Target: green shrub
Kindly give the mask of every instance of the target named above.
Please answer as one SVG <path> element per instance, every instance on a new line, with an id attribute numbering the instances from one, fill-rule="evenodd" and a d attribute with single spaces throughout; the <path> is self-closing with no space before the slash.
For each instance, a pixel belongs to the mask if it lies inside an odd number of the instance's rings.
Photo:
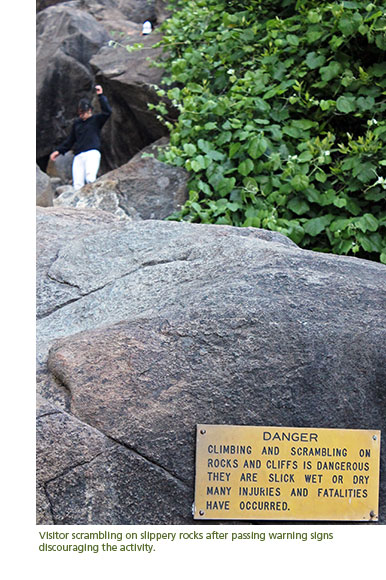
<path id="1" fill-rule="evenodd" d="M 350 254 L 386 262 L 385 207 L 386 180 L 383 173 L 386 163 L 386 66 L 385 62 L 386 34 L 385 2 L 253 1 L 190 0 L 177 3 L 175 14 L 164 25 L 162 45 L 168 50 L 166 88 L 159 94 L 168 96 L 179 111 L 177 123 L 168 122 L 161 105 L 160 113 L 171 132 L 170 148 L 164 153 L 164 161 L 185 168 L 191 173 L 189 199 L 180 213 L 170 218 L 197 222 L 259 227 L 282 232 L 304 248 L 340 254 Z"/>

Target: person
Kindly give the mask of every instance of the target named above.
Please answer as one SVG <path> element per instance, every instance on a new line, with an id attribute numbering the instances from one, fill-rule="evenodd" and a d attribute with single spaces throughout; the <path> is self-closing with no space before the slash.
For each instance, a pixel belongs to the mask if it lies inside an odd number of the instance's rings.
<path id="1" fill-rule="evenodd" d="M 73 124 L 70 135 L 65 140 L 57 149 L 51 153 L 50 158 L 53 162 L 61 154 L 63 154 L 72 149 L 74 153 L 72 168 L 73 186 L 75 190 L 79 189 L 87 183 L 91 183 L 96 180 L 97 173 L 99 168 L 101 156 L 101 142 L 100 138 L 101 130 L 103 126 L 110 116 L 112 111 L 106 96 L 103 93 L 102 85 L 97 85 L 95 89 L 98 96 L 101 108 L 101 112 L 93 115 L 93 109 L 91 103 L 88 99 L 83 98 L 79 101 L 78 108 L 78 117 Z"/>
<path id="2" fill-rule="evenodd" d="M 151 33 L 152 31 L 152 26 L 150 21 L 145 21 L 143 24 L 142 31 L 141 35 L 147 35 Z"/>

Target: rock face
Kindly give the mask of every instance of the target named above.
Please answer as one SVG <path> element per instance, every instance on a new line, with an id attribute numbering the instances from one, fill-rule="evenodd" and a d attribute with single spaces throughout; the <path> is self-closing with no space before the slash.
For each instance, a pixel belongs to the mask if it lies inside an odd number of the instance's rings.
<path id="1" fill-rule="evenodd" d="M 190 174 L 182 168 L 176 167 L 160 162 L 156 157 L 144 157 L 141 151 L 126 164 L 107 174 L 103 178 L 117 180 L 117 189 L 119 193 L 120 207 L 131 217 L 145 219 L 163 219 L 169 216 L 174 212 L 180 210 L 182 205 L 187 201 L 188 197 L 187 185 Z M 153 147 L 148 147 L 144 152 L 149 151 Z"/>
<path id="2" fill-rule="evenodd" d="M 48 155 L 67 136 L 76 113 L 77 104 L 80 98 L 91 92 L 93 82 L 93 77 L 89 64 L 90 59 L 110 37 L 102 25 L 97 22 L 91 15 L 65 4 L 59 4 L 39 12 L 37 16 L 37 159 Z"/>
<path id="3" fill-rule="evenodd" d="M 130 43 L 141 42 L 145 48 L 139 51 L 128 53 L 126 49 L 120 46 L 104 46 L 92 59 L 90 63 L 97 81 L 113 96 L 113 114 L 110 121 L 106 127 L 103 154 L 104 172 L 120 166 L 149 144 L 167 135 L 168 131 L 160 122 L 153 110 L 149 110 L 149 104 L 157 104 L 160 100 L 154 87 L 161 83 L 163 70 L 149 65 L 149 59 L 158 62 L 162 59 L 162 49 L 150 47 L 161 39 L 160 34 L 154 33 L 148 36 L 134 36 L 130 39 Z M 175 117 L 175 113 L 170 109 L 171 118 Z"/>
<path id="4" fill-rule="evenodd" d="M 53 205 L 53 191 L 49 177 L 36 166 L 36 205 L 43 207 L 48 207 Z"/>
<path id="5" fill-rule="evenodd" d="M 160 81 L 162 73 L 159 69 L 150 67 L 147 56 L 159 61 L 162 51 L 150 47 L 161 38 L 156 33 L 146 36 L 141 36 L 143 22 L 150 19 L 154 26 L 167 16 L 163 2 L 142 0 L 75 0 L 68 2 L 57 2 L 48 0 L 37 4 L 37 159 L 40 167 L 45 170 L 49 154 L 66 138 L 76 114 L 77 103 L 81 97 L 92 97 L 95 83 L 102 84 L 113 107 L 113 114 L 102 133 L 102 173 L 121 165 L 148 144 L 167 134 L 167 130 L 157 119 L 157 112 L 148 110 L 148 103 L 157 104 L 159 100 L 152 85 Z M 146 50 L 129 54 L 124 46 L 143 41 Z M 118 40 L 121 46 L 114 47 L 108 45 L 111 39 Z"/>
<path id="6" fill-rule="evenodd" d="M 193 498 L 195 424 L 199 423 L 385 429 L 385 312 L 386 268 L 377 263 L 304 251 L 279 234 L 256 229 L 155 221 L 121 222 L 108 213 L 66 209 L 38 209 L 39 318 L 38 323 L 39 388 L 46 411 L 39 414 L 39 486 L 38 515 L 40 523 L 73 524 L 192 524 L 190 509 Z M 386 498 L 385 451 L 383 446 L 379 517 L 385 523 Z"/>
<path id="7" fill-rule="evenodd" d="M 83 208 L 87 207 L 101 209 L 111 212 L 120 218 L 137 219 L 163 219 L 180 209 L 188 197 L 187 186 L 188 174 L 184 169 L 168 165 L 158 161 L 156 157 L 143 157 L 143 153 L 152 152 L 156 155 L 157 142 L 161 145 L 167 142 L 161 139 L 135 156 L 126 164 L 104 175 L 94 183 L 86 185 L 80 191 L 62 193 L 54 202 L 54 206 Z"/>
<path id="8" fill-rule="evenodd" d="M 52 523 L 71 524 L 76 521 L 80 524 L 92 524 L 107 525 L 115 521 L 134 521 L 139 524 L 148 522 L 150 513 L 156 508 L 159 513 L 158 519 L 165 524 L 179 523 L 190 500 L 190 491 L 188 487 L 174 478 L 165 470 L 153 464 L 137 453 L 113 441 L 99 431 L 84 424 L 73 416 L 61 411 L 39 397 L 37 415 L 37 472 L 39 476 L 37 491 L 38 506 L 37 517 L 37 524 L 48 524 Z M 151 495 L 138 493 L 136 489 L 138 477 L 146 489 L 153 489 L 158 496 L 156 505 Z M 173 505 L 169 505 L 171 496 L 176 498 Z M 138 510 L 138 502 L 141 504 L 142 517 Z M 123 519 L 120 512 L 123 508 L 125 514 Z M 61 441 L 60 445 L 51 443 Z"/>
<path id="9" fill-rule="evenodd" d="M 158 23 L 161 23 L 166 19 L 171 16 L 172 12 L 169 8 L 168 10 L 169 0 L 156 0 L 155 5 L 156 19 Z"/>

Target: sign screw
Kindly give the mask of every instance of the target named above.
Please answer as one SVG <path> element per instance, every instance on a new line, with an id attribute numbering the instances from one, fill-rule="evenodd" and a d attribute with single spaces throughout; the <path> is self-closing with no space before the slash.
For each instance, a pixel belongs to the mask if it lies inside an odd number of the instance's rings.
<path id="1" fill-rule="evenodd" d="M 204 510 L 200 510 L 199 513 L 200 516 L 203 516 L 205 514 Z"/>
<path id="2" fill-rule="evenodd" d="M 373 440 L 376 441 L 377 440 L 377 436 L 375 435 L 373 435 Z"/>
<path id="3" fill-rule="evenodd" d="M 372 518 L 376 516 L 374 515 L 376 515 L 374 511 L 373 510 L 370 512 L 370 517 Z"/>
<path id="4" fill-rule="evenodd" d="M 200 432 L 202 435 L 206 434 L 206 430 L 205 429 L 201 429 Z"/>

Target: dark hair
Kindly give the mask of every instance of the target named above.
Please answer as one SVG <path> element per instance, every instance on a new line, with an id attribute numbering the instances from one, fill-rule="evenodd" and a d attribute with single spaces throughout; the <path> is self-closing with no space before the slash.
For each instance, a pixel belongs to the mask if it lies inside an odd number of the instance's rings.
<path id="1" fill-rule="evenodd" d="M 90 100 L 86 98 L 81 98 L 78 104 L 78 112 L 85 112 L 93 108 L 92 107 Z"/>

